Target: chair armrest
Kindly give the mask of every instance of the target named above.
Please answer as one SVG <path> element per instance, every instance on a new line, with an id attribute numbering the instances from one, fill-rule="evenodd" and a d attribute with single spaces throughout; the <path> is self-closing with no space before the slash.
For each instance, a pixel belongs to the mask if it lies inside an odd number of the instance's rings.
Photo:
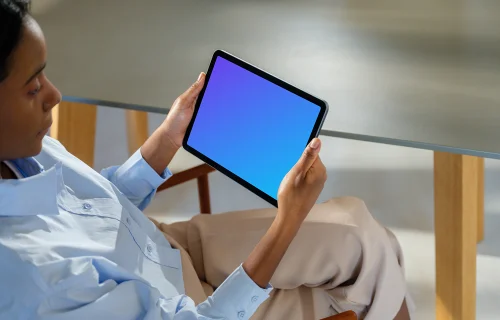
<path id="1" fill-rule="evenodd" d="M 206 175 L 216 170 L 206 164 L 202 164 L 196 167 L 191 168 L 181 172 L 175 173 L 164 183 L 159 187 L 157 191 L 159 192 L 182 183 L 189 181 L 193 179 L 196 179 L 201 176 Z"/>

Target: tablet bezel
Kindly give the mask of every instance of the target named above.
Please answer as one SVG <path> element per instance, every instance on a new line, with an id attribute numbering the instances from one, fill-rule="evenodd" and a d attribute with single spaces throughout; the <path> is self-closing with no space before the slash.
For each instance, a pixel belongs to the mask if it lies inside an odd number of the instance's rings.
<path id="1" fill-rule="evenodd" d="M 187 143 L 199 109 L 213 69 L 216 61 L 218 57 L 225 59 L 255 74 L 260 77 L 265 79 L 319 106 L 320 110 L 314 126 L 308 139 L 308 143 L 314 138 L 318 136 L 321 128 L 328 112 L 328 106 L 327 102 L 299 89 L 288 83 L 226 52 L 218 49 L 213 55 L 209 68 L 207 72 L 204 86 L 200 93 L 196 102 L 193 116 L 187 128 L 183 141 L 183 145 L 184 149 L 249 190 L 277 208 L 278 206 L 277 199 L 275 199 L 255 186 L 240 177 L 190 146 Z"/>

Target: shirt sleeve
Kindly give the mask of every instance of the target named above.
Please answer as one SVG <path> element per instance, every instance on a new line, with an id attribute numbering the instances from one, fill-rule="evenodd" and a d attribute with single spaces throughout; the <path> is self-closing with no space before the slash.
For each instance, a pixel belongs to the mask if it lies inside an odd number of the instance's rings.
<path id="1" fill-rule="evenodd" d="M 248 319 L 254 314 L 257 309 L 269 296 L 273 288 L 269 284 L 265 289 L 260 288 L 247 274 L 241 266 L 232 273 L 210 297 L 196 308 L 197 313 L 209 319 Z"/>
<path id="2" fill-rule="evenodd" d="M 102 175 L 116 186 L 129 200 L 141 210 L 145 209 L 155 195 L 157 188 L 173 175 L 168 168 L 160 175 L 145 161 L 139 148 L 122 166 L 116 166 L 104 169 L 101 172 Z"/>
<path id="3" fill-rule="evenodd" d="M 45 320 L 86 319 L 113 319 L 126 320 L 130 319 L 163 320 L 245 320 L 250 318 L 261 304 L 268 298 L 273 287 L 269 286 L 265 289 L 260 288 L 250 279 L 240 265 L 226 280 L 206 301 L 196 306 L 191 298 L 181 295 L 169 298 L 161 296 L 157 289 L 142 281 L 137 280 L 119 281 L 121 282 L 107 280 L 100 284 L 97 290 L 90 290 L 84 286 L 89 283 L 79 284 L 78 288 L 70 289 L 71 293 L 58 291 L 58 295 L 63 294 L 64 300 L 59 296 L 46 297 L 44 303 L 37 308 L 37 318 Z"/>

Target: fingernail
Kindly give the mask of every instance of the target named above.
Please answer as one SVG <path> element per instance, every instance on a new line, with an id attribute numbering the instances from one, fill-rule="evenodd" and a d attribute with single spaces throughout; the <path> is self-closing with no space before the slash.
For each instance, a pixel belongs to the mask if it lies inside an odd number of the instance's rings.
<path id="1" fill-rule="evenodd" d="M 203 72 L 201 73 L 200 74 L 197 80 L 198 81 L 200 81 L 201 80 L 203 76 Z"/>
<path id="2" fill-rule="evenodd" d="M 314 138 L 310 144 L 310 147 L 313 149 L 315 149 L 319 147 L 320 143 L 319 139 L 315 138 L 315 140 Z"/>

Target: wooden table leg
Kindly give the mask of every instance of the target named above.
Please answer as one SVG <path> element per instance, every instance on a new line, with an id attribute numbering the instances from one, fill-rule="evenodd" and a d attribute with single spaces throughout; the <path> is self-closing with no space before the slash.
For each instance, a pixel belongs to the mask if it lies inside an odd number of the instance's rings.
<path id="1" fill-rule="evenodd" d="M 126 110 L 126 126 L 128 147 L 129 155 L 133 154 L 145 143 L 149 136 L 148 121 L 148 113 L 146 112 L 131 110 Z"/>
<path id="2" fill-rule="evenodd" d="M 94 155 L 97 107 L 94 105 L 90 105 L 68 102 L 63 101 L 53 109 L 53 125 L 50 131 L 50 135 L 61 142 L 68 151 L 83 161 L 92 168 L 94 161 Z"/>
<path id="3" fill-rule="evenodd" d="M 483 160 L 476 157 L 438 152 L 434 152 L 434 159 L 435 231 L 436 241 L 436 320 L 475 320 L 476 304 L 476 247 L 478 236 L 478 208 L 481 206 L 478 185 L 481 180 L 479 172 L 484 167 L 480 164 Z"/>
<path id="4" fill-rule="evenodd" d="M 484 158 L 478 158 L 478 168 L 477 172 L 478 176 L 478 208 L 477 215 L 478 219 L 477 226 L 477 237 L 478 243 L 484 240 L 484 222 L 485 224 L 484 215 L 484 176 L 485 172 L 484 163 Z"/>

